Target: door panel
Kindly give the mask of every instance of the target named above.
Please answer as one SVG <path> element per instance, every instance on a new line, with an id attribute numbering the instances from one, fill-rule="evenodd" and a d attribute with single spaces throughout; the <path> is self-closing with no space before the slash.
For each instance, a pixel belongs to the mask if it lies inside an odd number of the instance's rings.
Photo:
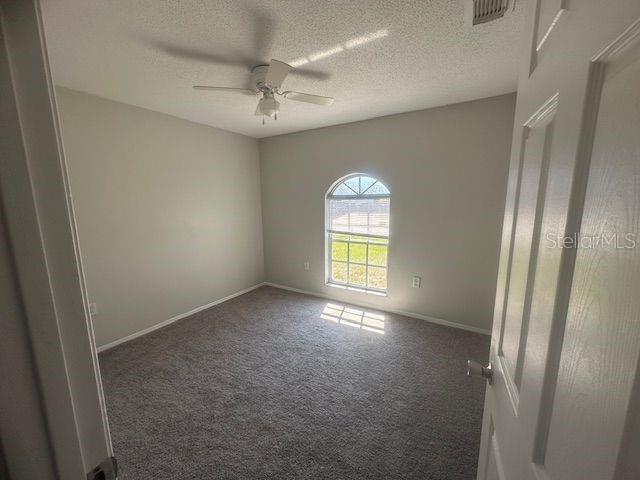
<path id="1" fill-rule="evenodd" d="M 530 63 L 530 74 L 535 69 L 547 49 L 551 39 L 561 29 L 560 25 L 566 17 L 569 6 L 569 0 L 536 0 L 536 8 L 534 22 L 532 45 Z"/>
<path id="2" fill-rule="evenodd" d="M 518 409 L 519 388 L 528 333 L 529 315 L 537 260 L 541 221 L 548 179 L 550 150 L 553 138 L 554 118 L 559 98 L 555 95 L 543 105 L 527 122 L 523 131 L 524 139 L 518 178 L 518 199 L 516 208 L 515 225 L 512 241 L 512 251 L 507 292 L 498 353 L 498 358 L 504 380 L 508 389 L 514 412 Z"/>
<path id="3" fill-rule="evenodd" d="M 567 12 L 569 0 L 540 0 L 540 4 L 538 13 L 536 33 L 536 49 L 539 53 L 543 49 L 546 42 L 551 36 L 558 26 L 561 17 Z"/>
<path id="4" fill-rule="evenodd" d="M 482 480 L 505 480 L 504 469 L 501 456 L 500 448 L 492 420 L 489 420 L 489 423 L 486 429 L 489 433 L 490 442 L 485 452 L 485 456 L 481 460 L 479 470 L 478 478 Z"/>
<path id="5" fill-rule="evenodd" d="M 640 91 L 640 35 L 615 58 L 603 65 L 603 78 L 593 143 L 588 186 L 568 315 L 546 457 L 547 470 L 551 479 L 612 479 L 636 371 L 640 346 L 640 250 L 636 247 L 640 214 Z M 581 455 L 584 460 L 577 465 L 571 460 Z M 581 438 L 581 442 L 566 442 L 567 438 Z"/>
<path id="6" fill-rule="evenodd" d="M 502 354 L 512 376 L 517 368 L 517 360 L 523 321 L 523 315 L 525 304 L 526 286 L 528 282 L 534 224 L 543 156 L 546 140 L 546 128 L 531 130 L 525 143 L 519 201 L 511 266 L 511 272 L 502 345 Z"/>

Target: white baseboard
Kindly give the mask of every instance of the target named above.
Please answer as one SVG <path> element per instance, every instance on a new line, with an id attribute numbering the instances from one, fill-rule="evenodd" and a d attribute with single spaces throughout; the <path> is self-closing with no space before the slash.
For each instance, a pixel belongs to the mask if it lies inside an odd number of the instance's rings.
<path id="1" fill-rule="evenodd" d="M 411 312 L 381 307 L 367 302 L 357 302 L 347 301 L 339 299 L 334 296 L 327 295 L 322 293 L 309 291 L 270 282 L 264 282 L 264 285 L 317 297 L 350 304 L 362 307 L 396 314 L 418 319 L 441 325 L 477 333 L 490 336 L 492 331 L 478 327 L 470 326 L 438 318 Z"/>
<path id="2" fill-rule="evenodd" d="M 239 291 L 220 299 L 195 308 L 187 312 L 177 315 L 152 326 L 122 338 L 101 346 L 97 347 L 97 352 L 99 353 L 107 350 L 121 344 L 142 336 L 173 323 L 179 320 L 234 298 L 249 292 L 266 284 L 263 282 L 246 289 Z"/>
<path id="3" fill-rule="evenodd" d="M 366 302 L 361 302 L 345 301 L 329 295 L 300 289 L 270 282 L 262 282 L 246 289 L 239 291 L 220 299 L 195 308 L 187 312 L 177 315 L 152 326 L 96 348 L 99 353 L 121 344 L 142 336 L 199 312 L 249 292 L 265 285 L 280 289 L 351 304 L 357 306 L 393 313 L 430 322 L 441 325 L 487 335 L 491 335 L 491 331 L 438 318 L 401 310 L 391 309 L 382 307 Z"/>

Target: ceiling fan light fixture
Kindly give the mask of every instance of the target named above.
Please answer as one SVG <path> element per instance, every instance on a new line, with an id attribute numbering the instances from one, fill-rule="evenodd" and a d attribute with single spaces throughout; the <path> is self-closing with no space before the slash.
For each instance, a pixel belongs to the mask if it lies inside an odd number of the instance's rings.
<path id="1" fill-rule="evenodd" d="M 279 103 L 273 96 L 269 96 L 265 95 L 259 102 L 258 106 L 261 113 L 267 116 L 272 117 L 276 115 L 279 109 Z"/>

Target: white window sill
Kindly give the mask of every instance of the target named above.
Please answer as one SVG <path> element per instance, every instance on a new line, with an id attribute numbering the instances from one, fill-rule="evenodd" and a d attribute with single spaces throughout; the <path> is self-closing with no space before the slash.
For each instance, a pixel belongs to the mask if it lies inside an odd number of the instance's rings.
<path id="1" fill-rule="evenodd" d="M 346 285 L 337 284 L 330 282 L 326 282 L 325 285 L 329 287 L 345 290 L 368 294 L 381 297 L 387 297 L 387 293 L 373 290 Z"/>

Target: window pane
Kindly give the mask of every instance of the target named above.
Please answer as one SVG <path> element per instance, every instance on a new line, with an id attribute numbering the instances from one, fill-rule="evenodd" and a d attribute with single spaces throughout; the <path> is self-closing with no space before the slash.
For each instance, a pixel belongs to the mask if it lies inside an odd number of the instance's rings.
<path id="1" fill-rule="evenodd" d="M 347 179 L 344 183 L 345 185 L 350 188 L 356 193 L 360 193 L 359 190 L 359 178 L 358 176 Z"/>
<path id="2" fill-rule="evenodd" d="M 368 286 L 374 288 L 386 290 L 387 286 L 387 269 L 382 267 L 376 267 L 370 266 L 368 269 L 368 276 L 369 274 L 368 282 Z"/>
<path id="3" fill-rule="evenodd" d="M 350 198 L 346 197 L 341 199 L 334 198 L 330 198 L 328 208 L 330 229 L 348 232 L 355 234 L 362 234 L 388 236 L 389 232 L 389 214 L 390 198 Z"/>
<path id="4" fill-rule="evenodd" d="M 371 177 L 366 176 L 362 176 L 360 179 L 361 194 L 367 193 L 367 191 L 371 186 L 377 182 L 377 180 Z"/>
<path id="5" fill-rule="evenodd" d="M 342 261 L 346 262 L 348 260 L 347 256 L 348 252 L 348 244 L 344 242 L 338 242 L 334 240 L 332 243 L 332 255 L 331 259 L 334 260 Z"/>
<path id="6" fill-rule="evenodd" d="M 367 246 L 364 244 L 358 244 L 350 243 L 349 262 L 366 263 L 366 250 Z"/>
<path id="7" fill-rule="evenodd" d="M 356 193 L 345 185 L 344 184 L 340 184 L 332 193 L 333 195 L 340 196 L 352 196 L 356 195 Z"/>
<path id="8" fill-rule="evenodd" d="M 366 270 L 365 266 L 349 264 L 349 283 L 355 285 L 366 286 Z"/>
<path id="9" fill-rule="evenodd" d="M 368 220 L 366 233 L 375 235 L 388 236 L 389 234 L 389 220 L 390 198 L 381 198 L 379 199 L 370 199 L 369 202 L 371 202 L 368 208 Z M 375 188 L 376 184 L 371 188 Z"/>
<path id="10" fill-rule="evenodd" d="M 366 194 L 377 195 L 386 195 L 390 194 L 389 190 L 382 183 L 378 182 L 377 181 L 366 193 Z"/>
<path id="11" fill-rule="evenodd" d="M 332 262 L 332 271 L 331 280 L 343 283 L 347 283 L 347 264 L 338 262 Z"/>
<path id="12" fill-rule="evenodd" d="M 332 199 L 329 201 L 330 211 L 330 228 L 334 230 L 349 231 L 349 201 L 345 200 L 340 200 Z"/>
<path id="13" fill-rule="evenodd" d="M 387 266 L 387 254 L 388 246 L 386 245 L 371 244 L 369 247 L 369 257 L 368 262 L 370 265 L 374 265 Z"/>

